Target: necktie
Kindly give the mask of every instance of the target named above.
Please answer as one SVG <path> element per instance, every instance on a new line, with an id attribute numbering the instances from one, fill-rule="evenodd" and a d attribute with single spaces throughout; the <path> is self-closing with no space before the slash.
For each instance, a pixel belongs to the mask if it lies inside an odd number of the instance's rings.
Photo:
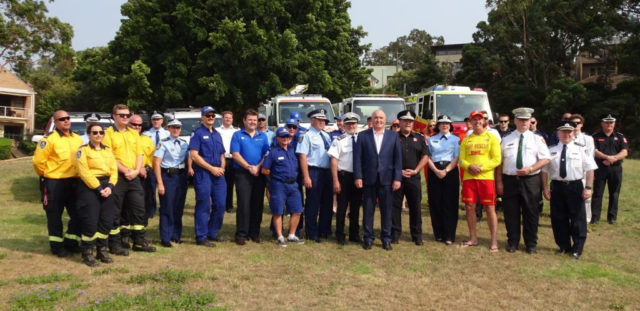
<path id="1" fill-rule="evenodd" d="M 155 145 L 157 146 L 159 142 L 159 131 L 156 131 L 155 134 Z"/>
<path id="2" fill-rule="evenodd" d="M 523 134 L 521 134 L 519 140 L 517 157 L 516 162 L 516 168 L 518 169 L 522 169 L 523 167 L 523 158 L 522 154 L 523 140 Z"/>
<path id="3" fill-rule="evenodd" d="M 564 179 L 567 175 L 566 166 L 566 143 L 563 147 L 561 155 L 560 166 L 560 174 L 559 172 L 560 177 Z"/>
<path id="4" fill-rule="evenodd" d="M 329 142 L 326 136 L 324 135 L 327 135 L 322 133 L 320 134 L 323 139 L 325 150 L 328 150 L 330 146 Z"/>

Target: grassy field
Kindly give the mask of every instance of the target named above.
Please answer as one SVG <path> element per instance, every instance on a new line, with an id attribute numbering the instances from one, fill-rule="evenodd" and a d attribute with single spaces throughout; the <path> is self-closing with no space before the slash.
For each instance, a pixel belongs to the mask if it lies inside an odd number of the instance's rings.
<path id="1" fill-rule="evenodd" d="M 130 257 L 115 257 L 115 263 L 92 269 L 82 264 L 79 254 L 69 259 L 59 259 L 49 254 L 45 216 L 39 201 L 37 180 L 28 158 L 0 162 L 0 291 L 1 309 L 16 310 L 216 310 L 220 309 L 239 310 L 443 310 L 640 310 L 640 304 L 640 197 L 633 189 L 640 189 L 640 161 L 625 160 L 625 173 L 617 225 L 600 224 L 591 227 L 582 258 L 577 261 L 565 256 L 554 255 L 555 246 L 548 216 L 542 216 L 539 234 L 538 255 L 529 255 L 521 251 L 511 254 L 504 251 L 506 234 L 502 220 L 499 225 L 500 253 L 490 254 L 486 221 L 479 224 L 480 246 L 463 249 L 434 242 L 426 205 L 423 214 L 424 247 L 416 247 L 406 234 L 390 253 L 381 249 L 379 239 L 369 252 L 355 244 L 339 245 L 331 241 L 318 244 L 312 242 L 281 248 L 267 239 L 269 214 L 265 213 L 262 228 L 263 244 L 248 243 L 244 248 L 227 241 L 210 249 L 196 246 L 193 240 L 193 190 L 189 191 L 184 219 L 184 243 L 171 249 L 159 247 L 156 254 L 133 253 Z M 235 230 L 235 214 L 226 214 L 222 235 L 231 239 Z M 467 237 L 467 228 L 461 211 L 458 227 L 458 242 Z M 150 221 L 149 237 L 157 241 L 157 216 Z M 408 231 L 408 215 L 404 215 L 404 228 Z"/>

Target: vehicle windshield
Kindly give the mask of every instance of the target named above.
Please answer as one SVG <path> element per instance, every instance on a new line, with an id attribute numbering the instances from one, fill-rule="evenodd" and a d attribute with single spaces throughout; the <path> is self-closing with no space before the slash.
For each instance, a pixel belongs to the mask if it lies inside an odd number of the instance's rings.
<path id="1" fill-rule="evenodd" d="M 70 130 L 75 133 L 79 135 L 84 135 L 86 131 L 87 126 L 84 121 L 82 122 L 73 122 L 72 121 Z M 105 128 L 111 125 L 111 123 L 107 120 L 102 120 L 98 122 Z"/>
<path id="2" fill-rule="evenodd" d="M 329 121 L 327 122 L 334 122 L 334 114 L 329 102 L 327 101 L 319 101 L 313 102 L 306 101 L 302 102 L 279 102 L 279 114 L 280 118 L 279 123 L 285 123 L 287 119 L 289 119 L 291 112 L 297 111 L 300 115 L 300 123 L 311 123 L 307 115 L 310 112 L 317 109 L 326 109 L 326 115 Z"/>
<path id="3" fill-rule="evenodd" d="M 201 122 L 201 118 L 178 118 L 178 120 L 180 120 L 182 124 L 181 131 L 179 135 L 180 136 L 191 136 L 191 133 L 200 126 Z M 219 127 L 222 123 L 222 122 L 221 118 L 216 118 L 213 125 L 213 128 Z"/>
<path id="4" fill-rule="evenodd" d="M 383 110 L 386 116 L 386 123 L 391 124 L 393 120 L 395 120 L 398 113 L 405 110 L 404 100 L 399 99 L 397 100 L 354 100 L 353 107 L 353 112 L 359 115 L 360 119 L 359 124 L 367 124 L 367 118 L 371 116 L 373 112 L 377 110 Z"/>
<path id="5" fill-rule="evenodd" d="M 491 115 L 489 104 L 486 94 L 469 95 L 471 94 L 436 94 L 436 101 L 435 99 L 437 113 L 435 117 L 445 114 L 449 116 L 453 122 L 463 122 L 466 117 L 474 110 L 487 111 Z"/>

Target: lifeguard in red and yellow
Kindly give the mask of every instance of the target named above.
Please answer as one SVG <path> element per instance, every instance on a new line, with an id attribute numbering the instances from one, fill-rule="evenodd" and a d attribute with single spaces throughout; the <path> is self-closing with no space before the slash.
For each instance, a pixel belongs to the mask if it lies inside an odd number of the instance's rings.
<path id="1" fill-rule="evenodd" d="M 484 121 L 482 111 L 472 111 L 469 117 L 472 126 L 473 132 L 462 141 L 460 148 L 460 165 L 464 170 L 462 190 L 462 200 L 465 204 L 466 213 L 466 217 L 469 229 L 469 240 L 462 243 L 461 247 L 475 246 L 478 244 L 476 226 L 477 219 L 475 214 L 476 202 L 482 205 L 486 208 L 488 225 L 491 235 L 491 252 L 498 252 L 497 239 L 497 216 L 495 210 L 495 200 L 494 169 L 501 164 L 501 149 L 497 138 L 486 130 L 483 126 Z"/>

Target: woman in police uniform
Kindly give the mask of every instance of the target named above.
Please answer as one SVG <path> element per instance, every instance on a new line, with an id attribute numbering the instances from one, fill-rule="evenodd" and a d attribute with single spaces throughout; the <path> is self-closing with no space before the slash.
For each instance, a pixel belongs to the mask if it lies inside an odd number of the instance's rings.
<path id="1" fill-rule="evenodd" d="M 428 146 L 431 154 L 428 165 L 429 167 L 427 179 L 428 187 L 428 200 L 432 226 L 435 237 L 437 241 L 443 242 L 447 245 L 451 245 L 455 240 L 455 235 L 458 219 L 458 211 L 459 189 L 460 183 L 459 178 L 459 174 L 457 166 L 459 154 L 459 138 L 451 133 L 451 121 L 447 115 L 443 115 L 437 118 L 436 134 L 428 138 Z"/>
<path id="2" fill-rule="evenodd" d="M 105 263 L 111 263 L 112 259 L 108 255 L 107 240 L 113 221 L 115 206 L 115 200 L 112 192 L 118 178 L 118 174 L 116 161 L 110 148 L 105 146 L 101 143 L 104 136 L 104 130 L 101 125 L 94 123 L 88 126 L 86 131 L 89 136 L 89 143 L 81 146 L 77 153 L 76 160 L 77 169 L 82 181 L 77 190 L 77 204 L 81 223 L 82 257 L 84 263 L 91 267 L 98 266 L 97 259 Z M 97 254 L 94 258 L 94 249 L 97 245 Z"/>

